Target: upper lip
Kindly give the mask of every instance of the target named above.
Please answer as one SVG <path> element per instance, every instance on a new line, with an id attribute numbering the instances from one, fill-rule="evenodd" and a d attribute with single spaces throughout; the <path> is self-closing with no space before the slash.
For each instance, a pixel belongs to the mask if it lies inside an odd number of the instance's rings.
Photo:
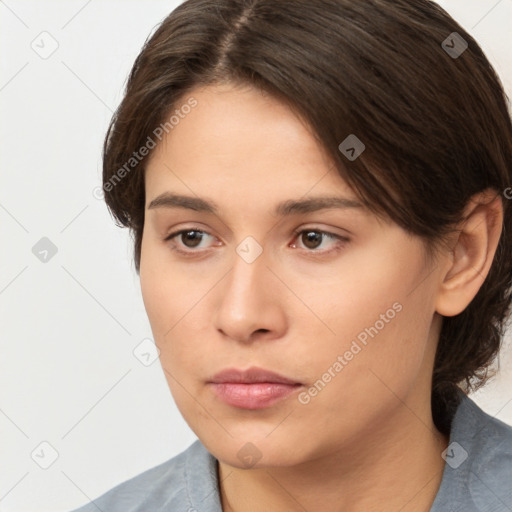
<path id="1" fill-rule="evenodd" d="M 267 370 L 255 367 L 251 367 L 251 368 L 244 370 L 233 368 L 226 369 L 219 372 L 213 376 L 210 382 L 215 383 L 278 383 L 292 385 L 300 384 L 301 383 L 283 376 L 277 373 Z"/>

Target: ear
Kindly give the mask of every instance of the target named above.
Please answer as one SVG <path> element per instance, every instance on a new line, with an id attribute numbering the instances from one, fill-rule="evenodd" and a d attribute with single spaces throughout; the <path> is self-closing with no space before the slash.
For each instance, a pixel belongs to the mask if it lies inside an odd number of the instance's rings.
<path id="1" fill-rule="evenodd" d="M 441 274 L 443 279 L 437 294 L 436 311 L 443 316 L 454 316 L 462 312 L 468 306 L 479 290 L 488 274 L 497 248 L 503 225 L 503 207 L 501 195 L 492 189 L 488 189 L 472 196 L 464 211 L 464 220 L 458 225 L 453 244 L 446 263 L 446 270 Z"/>

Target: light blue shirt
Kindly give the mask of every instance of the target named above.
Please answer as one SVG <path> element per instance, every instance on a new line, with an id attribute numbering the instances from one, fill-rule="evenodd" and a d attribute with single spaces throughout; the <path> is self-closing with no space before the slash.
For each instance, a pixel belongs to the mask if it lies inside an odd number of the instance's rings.
<path id="1" fill-rule="evenodd" d="M 512 512 L 512 427 L 488 415 L 469 398 L 464 395 L 457 409 L 452 423 L 449 446 L 443 456 L 445 463 L 441 484 L 430 512 Z M 188 449 L 171 459 L 117 486 L 92 502 L 74 512 L 222 512 L 218 483 L 217 460 L 197 440 Z"/>

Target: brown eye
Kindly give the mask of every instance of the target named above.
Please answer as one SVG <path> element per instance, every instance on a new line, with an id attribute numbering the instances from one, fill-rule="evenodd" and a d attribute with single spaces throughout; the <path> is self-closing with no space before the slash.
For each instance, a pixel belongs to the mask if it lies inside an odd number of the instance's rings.
<path id="1" fill-rule="evenodd" d="M 222 242 L 218 241 L 213 235 L 201 229 L 194 227 L 189 227 L 174 232 L 168 235 L 164 240 L 165 242 L 169 242 L 169 248 L 181 256 L 188 257 L 204 256 L 208 252 L 215 246 L 221 246 Z M 210 243 L 208 243 L 208 239 L 210 239 Z"/>
<path id="2" fill-rule="evenodd" d="M 299 229 L 294 232 L 297 242 L 293 243 L 292 247 L 298 248 L 307 254 L 318 256 L 321 255 L 325 255 L 342 250 L 349 241 L 349 238 L 320 229 L 313 228 L 305 229 Z"/>
<path id="3" fill-rule="evenodd" d="M 318 248 L 321 244 L 323 239 L 323 233 L 316 231 L 303 231 L 301 239 L 305 247 L 309 249 L 314 249 Z"/>
<path id="4" fill-rule="evenodd" d="M 194 230 L 187 230 L 189 231 L 184 231 L 180 233 L 182 244 L 189 248 L 194 248 L 198 246 L 201 242 L 204 233 L 200 231 Z"/>

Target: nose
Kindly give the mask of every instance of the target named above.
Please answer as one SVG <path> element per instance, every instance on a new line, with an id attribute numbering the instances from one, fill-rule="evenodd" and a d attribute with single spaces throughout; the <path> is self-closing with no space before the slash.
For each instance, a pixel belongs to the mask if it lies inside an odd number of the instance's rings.
<path id="1" fill-rule="evenodd" d="M 287 320 L 285 302 L 286 298 L 283 294 L 282 285 L 269 268 L 268 262 L 264 251 L 255 261 L 249 263 L 235 253 L 232 269 L 223 281 L 223 285 L 217 288 L 218 300 L 214 318 L 214 326 L 226 337 L 244 343 L 249 343 L 259 339 L 271 340 L 283 336 L 287 327 Z"/>

